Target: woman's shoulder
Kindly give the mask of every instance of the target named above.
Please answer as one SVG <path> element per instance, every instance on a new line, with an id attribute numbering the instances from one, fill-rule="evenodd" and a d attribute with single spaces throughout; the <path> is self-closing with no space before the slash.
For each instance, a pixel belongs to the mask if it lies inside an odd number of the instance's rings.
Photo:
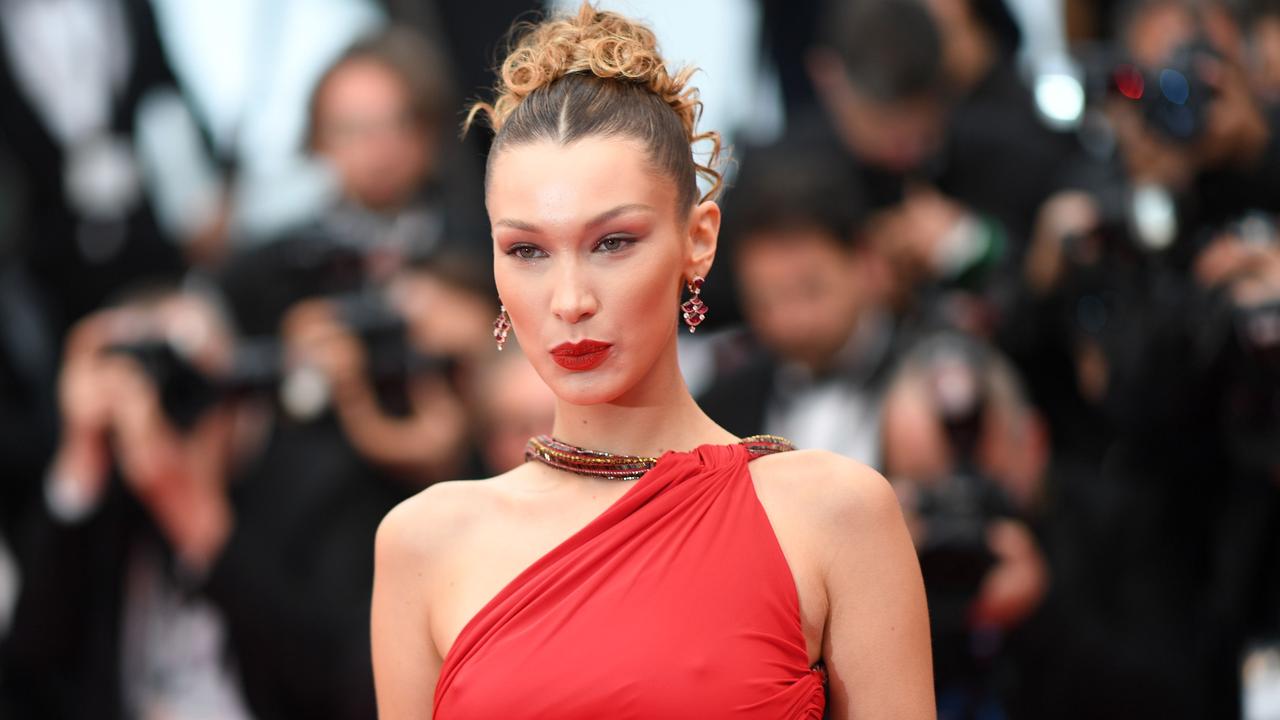
<path id="1" fill-rule="evenodd" d="M 900 512 L 896 495 L 888 482 L 879 472 L 859 461 L 825 450 L 796 450 L 758 458 L 751 463 L 753 477 L 763 502 L 767 498 L 786 510 L 803 514 L 822 530 L 835 529 L 847 532 L 854 528 L 866 528 L 869 524 Z"/>
<path id="2" fill-rule="evenodd" d="M 376 543 L 379 560 L 388 559 L 392 556 L 411 559 L 417 562 L 434 557 L 472 532 L 488 518 L 492 517 L 492 509 L 501 501 L 500 488 L 505 480 L 504 474 L 485 479 L 445 481 L 434 483 L 399 503 L 388 512 L 378 527 Z"/>

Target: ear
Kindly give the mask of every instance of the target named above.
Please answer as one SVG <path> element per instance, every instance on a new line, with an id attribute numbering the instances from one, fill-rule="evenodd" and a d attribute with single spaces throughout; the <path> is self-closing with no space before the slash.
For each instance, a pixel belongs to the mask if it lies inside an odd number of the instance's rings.
<path id="1" fill-rule="evenodd" d="M 695 206 L 691 212 L 689 227 L 689 253 L 686 269 L 689 279 L 695 275 L 704 277 L 708 275 L 715 258 L 721 221 L 721 210 L 715 201 L 704 201 Z"/>

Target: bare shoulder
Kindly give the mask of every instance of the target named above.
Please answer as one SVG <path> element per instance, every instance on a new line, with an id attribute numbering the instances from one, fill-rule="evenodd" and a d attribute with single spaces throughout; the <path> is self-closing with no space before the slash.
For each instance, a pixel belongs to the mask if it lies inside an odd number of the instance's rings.
<path id="1" fill-rule="evenodd" d="M 808 604 L 819 617 L 807 616 L 808 625 L 820 628 L 820 654 L 828 669 L 828 716 L 835 717 L 935 718 L 928 612 L 918 561 L 896 497 L 888 482 L 876 471 L 855 461 L 824 451 L 796 451 L 758 459 L 751 466 L 760 500 L 786 512 L 783 526 L 794 532 L 802 570 L 810 570 L 809 583 L 798 582 L 803 614 L 807 595 L 818 599 Z"/>
<path id="2" fill-rule="evenodd" d="M 792 511 L 802 513 L 824 532 L 837 529 L 847 532 L 855 528 L 870 529 L 880 522 L 900 520 L 901 515 L 896 496 L 887 480 L 880 473 L 860 462 L 825 450 L 798 450 L 760 458 L 752 462 L 752 471 L 759 492 Z"/>
<path id="3" fill-rule="evenodd" d="M 450 543 L 464 536 L 488 515 L 487 511 L 497 499 L 495 487 L 500 477 L 481 480 L 465 480 L 438 482 L 402 501 L 389 511 L 378 527 L 376 543 L 378 559 L 382 563 L 404 560 L 420 566 L 423 560 L 438 559 L 442 552 L 446 552 Z"/>
<path id="4" fill-rule="evenodd" d="M 383 519 L 377 531 L 374 578 L 370 609 L 371 647 L 379 717 L 420 717 L 431 708 L 435 685 L 445 654 L 435 630 L 440 596 L 454 578 L 455 568 L 466 561 L 467 543 L 480 532 L 488 509 L 494 504 L 493 479 L 476 481 L 454 481 L 435 484 L 396 505 Z"/>

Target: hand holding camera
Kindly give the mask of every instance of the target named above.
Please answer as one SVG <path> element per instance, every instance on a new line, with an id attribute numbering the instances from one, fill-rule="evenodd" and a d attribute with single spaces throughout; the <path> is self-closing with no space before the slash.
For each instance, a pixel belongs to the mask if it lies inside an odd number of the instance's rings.
<path id="1" fill-rule="evenodd" d="M 102 311 L 86 318 L 73 327 L 66 340 L 62 367 L 58 379 L 58 400 L 61 422 L 61 438 L 50 470 L 47 489 L 52 511 L 69 520 L 81 515 L 95 504 L 105 486 L 111 463 L 108 445 L 113 395 L 107 391 L 109 362 L 103 351 L 128 320 L 126 314 L 116 311 Z"/>
<path id="2" fill-rule="evenodd" d="M 1160 67 L 1145 70 L 1126 63 L 1113 69 L 1108 114 L 1130 176 L 1138 183 L 1151 182 L 1179 192 L 1188 190 L 1198 174 L 1210 170 L 1250 171 L 1270 139 L 1270 130 L 1258 100 L 1253 96 L 1243 71 L 1202 40 L 1194 40 L 1176 48 Z"/>
<path id="3" fill-rule="evenodd" d="M 223 485 L 230 454 L 231 412 L 213 389 L 212 379 L 229 356 L 229 344 L 220 334 L 209 310 L 190 298 L 168 296 L 95 313 L 79 323 L 69 336 L 59 380 L 63 437 L 50 474 L 50 497 L 54 511 L 69 520 L 90 510 L 103 490 L 113 464 L 118 468 L 127 488 L 143 503 L 190 569 L 201 570 L 214 558 L 229 531 L 231 516 Z"/>
<path id="4" fill-rule="evenodd" d="M 227 406 L 218 406 L 201 415 L 187 431 L 174 426 L 163 408 L 158 387 L 133 359 L 115 358 L 109 372 L 112 396 L 112 448 L 127 486 L 145 506 L 185 564 L 197 573 L 207 568 L 229 535 L 233 514 L 224 488 L 231 450 L 231 412 Z"/>

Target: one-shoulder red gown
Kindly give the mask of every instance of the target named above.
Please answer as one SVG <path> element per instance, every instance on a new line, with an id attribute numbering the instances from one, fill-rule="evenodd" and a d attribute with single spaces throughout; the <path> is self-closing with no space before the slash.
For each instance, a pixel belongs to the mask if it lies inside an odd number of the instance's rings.
<path id="1" fill-rule="evenodd" d="M 469 621 L 444 660 L 433 700 L 436 719 L 553 718 L 564 720 L 608 718 L 757 718 L 775 720 L 822 717 L 825 701 L 823 670 L 809 666 L 794 580 L 747 470 L 752 455 L 745 445 L 703 445 L 690 452 L 668 452 L 617 501 L 593 521 L 528 567 Z"/>

